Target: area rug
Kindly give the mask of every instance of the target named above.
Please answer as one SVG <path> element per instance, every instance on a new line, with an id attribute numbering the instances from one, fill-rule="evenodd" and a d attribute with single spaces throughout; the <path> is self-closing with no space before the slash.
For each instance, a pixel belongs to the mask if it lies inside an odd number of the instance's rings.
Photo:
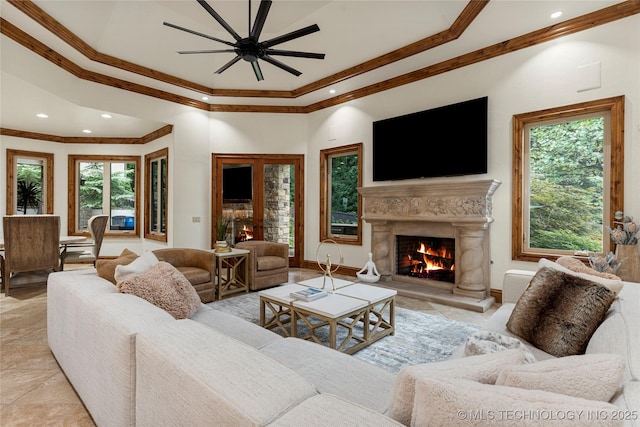
<path id="1" fill-rule="evenodd" d="M 357 352 L 353 356 L 381 367 L 392 372 L 397 373 L 402 367 L 415 364 L 435 362 L 449 358 L 458 347 L 463 344 L 468 336 L 479 330 L 479 326 L 411 310 L 395 307 L 395 322 L 396 330 L 395 335 L 385 337 Z M 213 308 L 230 313 L 259 325 L 259 294 L 254 292 L 233 297 L 207 304 Z"/>

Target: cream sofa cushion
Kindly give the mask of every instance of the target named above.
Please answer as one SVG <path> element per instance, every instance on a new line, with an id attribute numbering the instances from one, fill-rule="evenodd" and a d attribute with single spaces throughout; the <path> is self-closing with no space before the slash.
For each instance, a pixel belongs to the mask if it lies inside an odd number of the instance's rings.
<path id="1" fill-rule="evenodd" d="M 436 376 L 428 378 L 421 378 L 416 384 L 415 405 L 411 425 L 416 426 L 438 425 L 442 426 L 465 425 L 484 426 L 511 425 L 540 427 L 541 425 L 574 427 L 581 426 L 619 426 L 623 424 L 619 417 L 613 416 L 619 413 L 619 408 L 607 402 L 588 400 L 544 391 L 523 389 L 496 385 L 483 384 L 470 380 Z"/>
<path id="2" fill-rule="evenodd" d="M 301 376 L 274 359 L 267 357 L 254 348 L 190 319 L 174 321 L 138 335 L 136 341 L 137 382 L 136 387 L 136 424 L 142 426 L 191 426 L 208 425 L 231 426 L 254 426 L 265 425 L 277 419 L 280 415 L 317 394 L 315 387 Z"/>
<path id="3" fill-rule="evenodd" d="M 502 367 L 513 365 L 522 365 L 525 361 L 525 356 L 523 351 L 519 349 L 512 349 L 494 353 L 455 359 L 440 362 L 414 365 L 403 368 L 398 374 L 388 415 L 403 424 L 409 425 L 414 407 L 415 390 L 417 381 L 424 378 L 437 376 L 441 377 L 462 378 L 489 384 L 494 384 Z"/>
<path id="4" fill-rule="evenodd" d="M 614 354 L 590 354 L 564 357 L 526 365 L 508 366 L 501 371 L 495 384 L 528 389 L 548 391 L 591 400 L 609 401 L 613 396 L 620 385 L 624 370 L 625 363 L 622 356 Z"/>
<path id="5" fill-rule="evenodd" d="M 381 427 L 389 426 L 398 427 L 403 425 L 379 413 L 358 405 L 352 402 L 330 394 L 320 394 L 305 401 L 288 412 L 268 426 L 272 427 L 309 427 L 318 426 Z"/>

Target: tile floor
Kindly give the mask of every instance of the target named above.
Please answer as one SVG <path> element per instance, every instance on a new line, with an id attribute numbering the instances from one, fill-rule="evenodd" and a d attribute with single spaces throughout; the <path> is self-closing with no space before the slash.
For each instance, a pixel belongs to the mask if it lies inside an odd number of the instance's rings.
<path id="1" fill-rule="evenodd" d="M 10 298 L 0 294 L 0 424 L 4 427 L 19 426 L 95 426 L 92 419 L 58 365 L 47 345 L 46 326 L 46 288 L 43 285 L 13 289 Z M 495 310 L 496 306 L 484 314 L 407 297 L 397 296 L 396 306 L 416 310 L 465 322 L 480 324 Z M 312 277 L 318 273 L 310 270 L 292 269 L 289 281 L 297 281 Z"/>

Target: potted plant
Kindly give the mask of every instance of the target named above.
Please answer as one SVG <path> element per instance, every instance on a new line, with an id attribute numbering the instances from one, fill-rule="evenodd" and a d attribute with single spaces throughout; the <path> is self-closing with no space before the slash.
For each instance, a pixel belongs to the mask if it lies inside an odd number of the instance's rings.
<path id="1" fill-rule="evenodd" d="M 28 209 L 31 208 L 36 210 L 36 213 L 41 201 L 40 196 L 40 187 L 38 183 L 34 182 L 27 182 L 27 180 L 20 179 L 18 180 L 17 193 L 18 193 L 17 202 L 18 206 L 22 208 L 25 215 L 28 213 Z"/>
<path id="2" fill-rule="evenodd" d="M 640 281 L 640 255 L 638 252 L 638 240 L 637 236 L 638 231 L 638 227 L 631 216 L 625 216 L 622 211 L 615 212 L 614 228 L 609 228 L 611 239 L 616 245 L 616 254 L 618 259 L 622 263 L 617 273 L 623 280 L 636 282 Z"/>
<path id="3" fill-rule="evenodd" d="M 215 252 L 221 253 L 224 252 L 230 252 L 231 248 L 226 239 L 227 233 L 227 229 L 231 221 L 229 218 L 222 216 L 218 216 L 215 221 L 216 231 L 216 237 Z"/>

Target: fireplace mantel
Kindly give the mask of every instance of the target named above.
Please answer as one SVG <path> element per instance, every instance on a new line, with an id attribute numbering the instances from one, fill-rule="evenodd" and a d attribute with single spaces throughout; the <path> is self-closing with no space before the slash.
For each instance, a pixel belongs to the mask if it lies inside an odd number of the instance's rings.
<path id="1" fill-rule="evenodd" d="M 407 228 L 420 233 L 444 237 L 452 237 L 456 239 L 456 279 L 451 291 L 457 295 L 483 299 L 490 295 L 490 275 L 489 224 L 493 222 L 492 211 L 492 197 L 501 182 L 493 179 L 484 180 L 452 180 L 447 182 L 407 184 L 363 187 L 357 189 L 363 198 L 363 220 L 372 225 L 372 247 L 373 259 L 383 280 L 406 280 L 401 277 L 397 277 L 392 270 L 395 254 L 394 235 L 406 233 Z M 433 286 L 442 288 L 447 286 L 434 282 Z"/>

